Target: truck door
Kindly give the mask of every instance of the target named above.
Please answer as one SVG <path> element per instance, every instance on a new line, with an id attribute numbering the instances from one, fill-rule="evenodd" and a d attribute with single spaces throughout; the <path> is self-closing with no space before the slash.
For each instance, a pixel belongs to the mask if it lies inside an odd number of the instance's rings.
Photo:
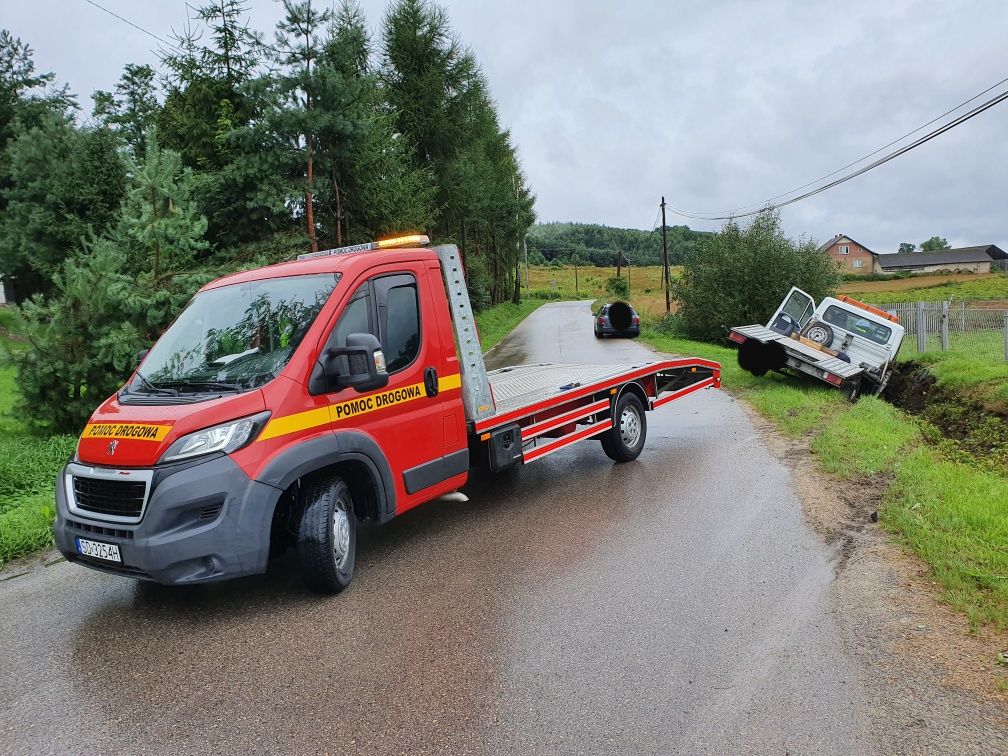
<path id="1" fill-rule="evenodd" d="M 438 389 L 438 368 L 442 365 L 441 345 L 437 333 L 435 316 L 421 287 L 426 285 L 427 271 L 418 264 L 403 266 L 410 269 L 375 275 L 359 287 L 344 309 L 333 330 L 334 342 L 353 332 L 370 331 L 380 339 L 390 380 L 384 389 L 364 395 L 345 389 L 329 395 L 333 426 L 336 433 L 348 424 L 371 435 L 383 451 L 392 469 L 397 491 L 397 513 L 456 487 L 444 483 L 458 474 L 454 465 L 443 456 L 444 426 L 444 400 Z M 362 398 L 371 399 L 361 413 L 352 402 Z"/>
<path id="2" fill-rule="evenodd" d="M 811 296 L 796 287 L 792 288 L 770 320 L 767 327 L 786 336 L 799 332 L 806 326 L 811 319 L 815 308 L 815 303 Z"/>

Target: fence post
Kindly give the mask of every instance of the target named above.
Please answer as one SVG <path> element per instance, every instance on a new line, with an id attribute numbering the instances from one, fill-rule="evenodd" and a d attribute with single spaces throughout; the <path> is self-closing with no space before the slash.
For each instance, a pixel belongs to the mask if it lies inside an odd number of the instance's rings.
<path id="1" fill-rule="evenodd" d="M 942 303 L 942 311 L 940 327 L 941 335 L 941 348 L 943 352 L 947 352 L 949 348 L 949 315 L 950 301 L 947 300 Z"/>
<path id="2" fill-rule="evenodd" d="M 966 330 L 966 305 L 965 300 L 960 300 L 960 332 L 965 334 Z"/>
<path id="3" fill-rule="evenodd" d="M 1004 313 L 1004 341 L 1005 357 L 1005 361 L 1008 362 L 1008 309 Z"/>
<path id="4" fill-rule="evenodd" d="M 925 303 L 919 300 L 916 304 L 916 323 L 917 349 L 918 353 L 922 353 L 926 351 L 927 332 L 926 328 L 925 309 Z"/>

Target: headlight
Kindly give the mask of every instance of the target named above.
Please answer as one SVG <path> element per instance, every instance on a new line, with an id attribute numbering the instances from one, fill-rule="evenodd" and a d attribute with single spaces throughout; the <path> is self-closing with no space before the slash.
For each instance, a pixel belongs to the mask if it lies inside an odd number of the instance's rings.
<path id="1" fill-rule="evenodd" d="M 231 453 L 245 446 L 254 439 L 270 417 L 269 411 L 232 421 L 189 434 L 175 441 L 161 457 L 160 462 L 169 462 L 216 452 Z"/>

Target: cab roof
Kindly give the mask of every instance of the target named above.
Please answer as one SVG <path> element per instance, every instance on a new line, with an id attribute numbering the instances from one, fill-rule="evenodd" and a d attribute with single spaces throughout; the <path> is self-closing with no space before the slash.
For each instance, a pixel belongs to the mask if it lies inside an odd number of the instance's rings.
<path id="1" fill-rule="evenodd" d="M 216 279 L 201 287 L 200 291 L 208 290 L 236 284 L 294 276 L 333 273 L 354 274 L 363 269 L 400 261 L 427 258 L 438 259 L 430 248 L 413 247 L 382 250 L 368 250 L 317 257 L 274 264 L 232 274 Z"/>

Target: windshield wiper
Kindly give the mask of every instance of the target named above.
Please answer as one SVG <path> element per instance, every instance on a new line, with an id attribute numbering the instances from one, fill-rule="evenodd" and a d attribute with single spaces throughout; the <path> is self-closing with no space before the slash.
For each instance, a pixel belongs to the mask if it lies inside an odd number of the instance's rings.
<path id="1" fill-rule="evenodd" d="M 230 391 L 239 393 L 244 390 L 240 384 L 214 381 L 180 380 L 162 382 L 160 386 L 176 389 L 190 388 L 198 391 L 204 389 L 211 392 L 222 391 Z"/>
<path id="2" fill-rule="evenodd" d="M 133 392 L 136 393 L 143 393 L 173 396 L 178 396 L 179 392 L 177 389 L 165 387 L 160 387 L 154 384 L 141 373 L 137 370 L 136 375 L 144 386 L 149 390 L 145 392 Z"/>

